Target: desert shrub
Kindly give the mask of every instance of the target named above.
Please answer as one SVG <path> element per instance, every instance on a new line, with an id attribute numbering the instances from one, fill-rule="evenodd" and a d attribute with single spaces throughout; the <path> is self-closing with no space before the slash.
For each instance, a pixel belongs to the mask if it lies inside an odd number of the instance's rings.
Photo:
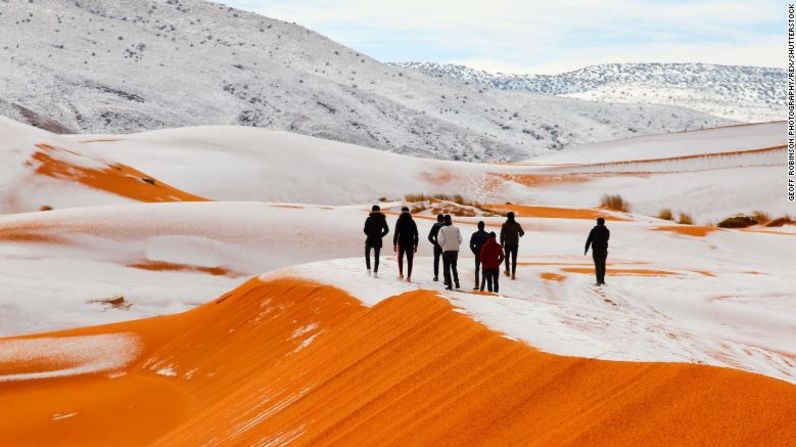
<path id="1" fill-rule="evenodd" d="M 758 224 L 757 221 L 754 217 L 741 214 L 724 219 L 718 223 L 717 227 L 724 228 L 744 228 Z"/>
<path id="2" fill-rule="evenodd" d="M 404 196 L 405 201 L 410 202 L 420 202 L 427 201 L 431 200 L 430 196 L 420 193 L 416 193 L 418 194 L 408 194 Z"/>
<path id="3" fill-rule="evenodd" d="M 791 217 L 786 215 L 769 221 L 766 225 L 768 227 L 781 227 L 785 225 L 792 225 L 796 224 L 796 222 Z"/>
<path id="4" fill-rule="evenodd" d="M 752 216 L 759 225 L 764 225 L 771 221 L 771 220 L 770 216 L 766 213 L 758 210 L 753 212 Z"/>
<path id="5" fill-rule="evenodd" d="M 693 225 L 694 221 L 693 222 L 693 218 L 690 214 L 682 212 L 680 214 L 679 212 L 678 222 L 679 224 L 688 225 Z"/>
<path id="6" fill-rule="evenodd" d="M 600 206 L 607 209 L 625 212 L 629 212 L 631 210 L 631 206 L 629 202 L 625 201 L 620 195 L 609 195 L 607 194 L 602 196 Z"/>
<path id="7" fill-rule="evenodd" d="M 50 211 L 54 209 L 50 206 L 48 205 L 44 205 L 39 208 L 39 211 Z"/>
<path id="8" fill-rule="evenodd" d="M 404 196 L 405 201 L 410 204 L 415 203 L 412 207 L 412 213 L 425 211 L 429 211 L 433 214 L 449 214 L 462 217 L 472 217 L 477 215 L 476 210 L 480 211 L 482 215 L 486 217 L 493 216 L 506 216 L 506 211 L 490 209 L 479 202 L 466 198 L 459 194 L 450 195 L 442 194 L 429 195 L 421 193 L 414 194 L 408 194 Z"/>
<path id="9" fill-rule="evenodd" d="M 665 208 L 660 210 L 657 217 L 660 219 L 667 220 L 674 220 L 674 217 L 672 212 L 670 208 Z"/>
<path id="10" fill-rule="evenodd" d="M 456 203 L 461 205 L 479 207 L 480 203 L 476 201 L 468 199 L 459 194 L 452 195 L 442 194 L 428 195 L 422 193 L 408 194 L 403 197 L 408 202 L 438 201 L 446 201 Z"/>
<path id="11" fill-rule="evenodd" d="M 379 200 L 377 201 L 382 202 L 386 202 L 388 201 L 387 197 L 381 197 L 377 199 Z"/>

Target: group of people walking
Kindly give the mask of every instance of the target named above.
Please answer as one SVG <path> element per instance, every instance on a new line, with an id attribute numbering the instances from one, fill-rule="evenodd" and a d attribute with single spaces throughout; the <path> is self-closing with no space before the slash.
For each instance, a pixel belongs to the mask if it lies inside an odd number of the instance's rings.
<path id="1" fill-rule="evenodd" d="M 496 232 L 487 232 L 483 221 L 478 222 L 478 230 L 471 235 L 469 247 L 474 255 L 475 283 L 473 290 L 499 292 L 500 267 L 505 262 L 504 274 L 512 280 L 516 279 L 517 258 L 520 239 L 525 233 L 513 212 L 509 212 L 500 232 L 500 243 Z M 439 214 L 428 235 L 428 241 L 433 245 L 434 273 L 434 282 L 439 280 L 440 259 L 442 260 L 444 285 L 447 290 L 459 289 L 458 260 L 459 251 L 463 240 L 460 229 L 454 224 L 450 215 Z M 397 221 L 393 239 L 393 246 L 398 258 L 399 277 L 404 280 L 404 257 L 406 260 L 406 280 L 411 282 L 414 256 L 419 244 L 419 234 L 417 226 L 408 207 L 403 207 Z M 365 222 L 364 231 L 366 235 L 365 250 L 366 266 L 369 274 L 378 275 L 380 250 L 383 244 L 382 240 L 389 232 L 389 227 L 385 216 L 378 205 L 373 205 L 372 210 Z M 604 223 L 604 219 L 598 218 L 598 223 L 589 234 L 586 245 L 586 253 L 592 247 L 598 286 L 604 284 L 605 269 L 609 232 Z M 371 252 L 375 254 L 371 264 Z"/>

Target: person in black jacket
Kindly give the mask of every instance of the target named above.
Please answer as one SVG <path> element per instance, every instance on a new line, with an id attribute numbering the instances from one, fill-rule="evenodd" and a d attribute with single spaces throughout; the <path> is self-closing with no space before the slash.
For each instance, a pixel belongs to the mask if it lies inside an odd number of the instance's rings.
<path id="1" fill-rule="evenodd" d="M 379 205 L 373 205 L 372 210 L 364 225 L 364 232 L 366 235 L 365 249 L 366 265 L 369 275 L 371 271 L 370 254 L 372 249 L 374 252 L 374 264 L 373 273 L 375 276 L 378 272 L 380 251 L 382 246 L 382 238 L 389 233 L 389 229 L 385 215 L 381 213 Z"/>
<path id="2" fill-rule="evenodd" d="M 500 233 L 500 244 L 505 248 L 505 275 L 508 276 L 510 275 L 512 280 L 516 278 L 516 270 L 519 241 L 521 237 L 525 234 L 520 224 L 515 219 L 515 214 L 509 211 L 506 222 L 502 225 Z"/>
<path id="3" fill-rule="evenodd" d="M 407 261 L 407 281 L 411 283 L 411 278 L 413 266 L 413 257 L 417 250 L 419 242 L 419 238 L 417 226 L 410 213 L 409 208 L 403 207 L 396 223 L 393 241 L 394 245 L 394 249 L 397 253 L 399 270 L 399 277 L 403 279 L 403 258 L 405 253 Z"/>
<path id="4" fill-rule="evenodd" d="M 605 285 L 606 264 L 608 252 L 608 243 L 610 236 L 610 232 L 605 225 L 605 219 L 601 217 L 597 219 L 597 224 L 590 232 L 586 242 L 584 253 L 586 255 L 591 245 L 593 258 L 595 266 L 596 280 L 596 285 Z"/>
<path id="5" fill-rule="evenodd" d="M 470 249 L 474 255 L 475 263 L 475 284 L 472 290 L 479 290 L 479 272 L 481 269 L 480 255 L 482 246 L 487 241 L 488 233 L 484 230 L 485 224 L 482 220 L 477 223 L 478 230 L 471 235 L 470 244 Z M 484 285 L 482 282 L 480 290 L 484 290 Z"/>
<path id="6" fill-rule="evenodd" d="M 444 214 L 437 214 L 437 221 L 432 227 L 429 233 L 428 238 L 429 242 L 433 245 L 434 267 L 434 276 L 433 281 L 438 281 L 440 259 L 442 255 L 442 250 L 437 242 L 437 238 L 441 227 L 444 226 Z"/>

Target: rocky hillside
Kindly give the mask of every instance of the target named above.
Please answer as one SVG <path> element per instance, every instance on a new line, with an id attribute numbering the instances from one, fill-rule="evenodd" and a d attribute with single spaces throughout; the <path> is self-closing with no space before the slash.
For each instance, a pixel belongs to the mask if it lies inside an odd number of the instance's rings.
<path id="1" fill-rule="evenodd" d="M 786 75 L 785 70 L 777 68 L 686 63 L 669 63 L 609 64 L 597 65 L 555 75 L 526 75 L 491 73 L 453 64 L 407 62 L 394 65 L 404 68 L 411 68 L 438 78 L 451 78 L 484 88 L 511 91 L 524 91 L 606 102 L 657 104 L 680 106 L 731 119 L 749 122 L 778 120 L 784 118 Z"/>
<path id="2" fill-rule="evenodd" d="M 0 0 L 0 114 L 59 132 L 120 133 L 171 127 L 214 124 L 235 124 L 283 130 L 408 154 L 458 160 L 516 160 L 572 145 L 643 134 L 718 126 L 732 121 L 679 107 L 629 104 L 607 104 L 522 91 L 506 91 L 476 87 L 459 79 L 435 78 L 419 71 L 384 64 L 300 26 L 200 0 Z"/>

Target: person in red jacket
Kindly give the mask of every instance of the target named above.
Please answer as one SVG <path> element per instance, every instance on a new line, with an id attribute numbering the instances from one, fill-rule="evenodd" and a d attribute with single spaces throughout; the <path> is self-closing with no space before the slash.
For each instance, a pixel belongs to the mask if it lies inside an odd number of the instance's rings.
<path id="1" fill-rule="evenodd" d="M 481 248 L 480 255 L 479 254 L 482 265 L 483 273 L 483 278 L 480 291 L 484 291 L 484 283 L 486 283 L 488 291 L 498 293 L 499 291 L 499 272 L 502 262 L 505 258 L 503 247 L 497 241 L 495 232 L 490 232 L 486 241 Z"/>

